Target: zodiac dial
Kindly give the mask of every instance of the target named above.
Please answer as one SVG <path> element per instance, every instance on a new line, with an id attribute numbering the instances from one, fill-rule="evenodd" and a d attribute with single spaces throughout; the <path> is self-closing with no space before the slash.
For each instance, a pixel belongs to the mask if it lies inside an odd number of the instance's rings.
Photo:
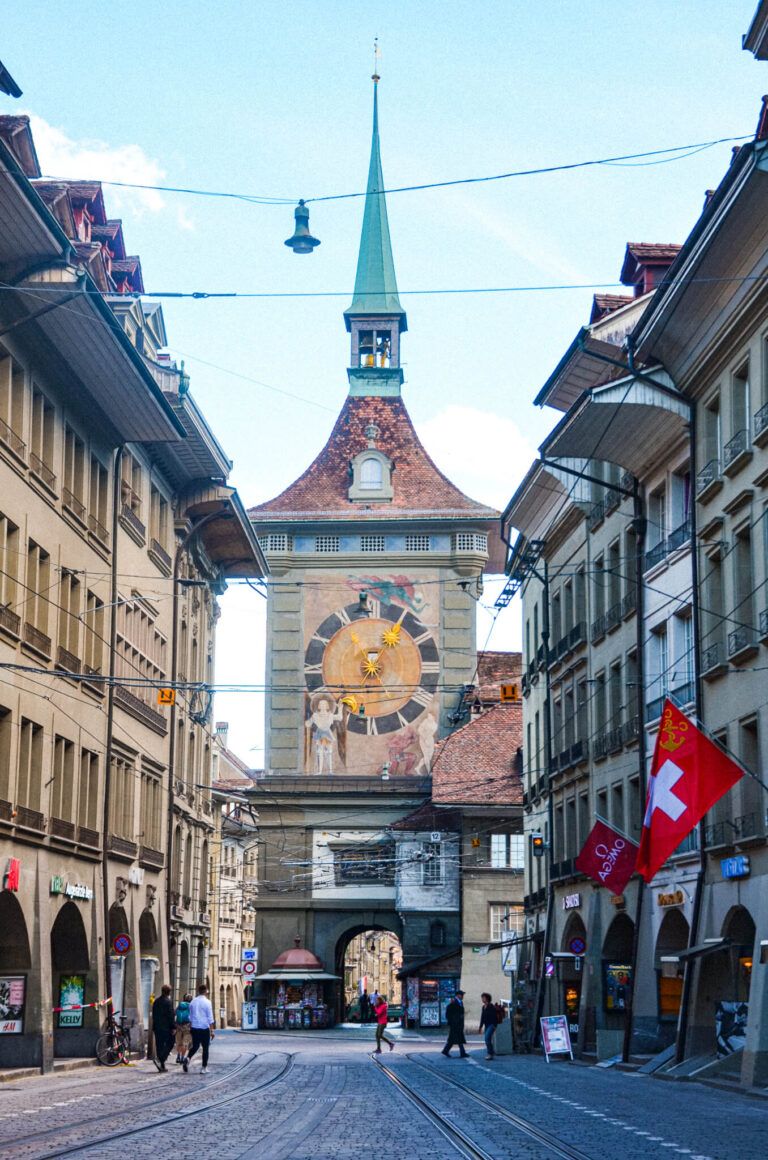
<path id="1" fill-rule="evenodd" d="M 346 727 L 350 731 L 368 735 L 392 732 L 408 726 L 430 706 L 437 688 L 439 669 L 438 651 L 432 633 L 406 607 L 369 600 L 370 616 L 356 602 L 332 613 L 318 626 L 305 652 L 305 683 L 310 694 L 324 687 L 349 708 Z M 361 705 L 365 714 L 358 713 Z"/>

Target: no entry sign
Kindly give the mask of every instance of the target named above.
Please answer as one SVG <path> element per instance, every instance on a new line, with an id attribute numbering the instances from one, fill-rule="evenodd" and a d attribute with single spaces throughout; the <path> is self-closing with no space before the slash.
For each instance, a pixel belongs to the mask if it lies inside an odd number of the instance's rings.
<path id="1" fill-rule="evenodd" d="M 121 955 L 125 955 L 131 950 L 132 944 L 130 937 L 126 934 L 120 934 L 115 937 L 112 943 L 112 948 L 115 953 Z"/>
<path id="2" fill-rule="evenodd" d="M 242 974 L 247 977 L 255 975 L 257 968 L 257 963 L 253 960 L 247 960 L 242 962 L 241 969 Z"/>

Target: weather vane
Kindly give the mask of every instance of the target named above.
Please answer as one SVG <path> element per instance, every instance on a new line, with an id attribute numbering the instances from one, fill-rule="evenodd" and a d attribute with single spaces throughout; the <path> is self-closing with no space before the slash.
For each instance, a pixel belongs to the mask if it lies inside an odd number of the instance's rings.
<path id="1" fill-rule="evenodd" d="M 373 83 L 378 83 L 380 78 L 379 71 L 379 62 L 381 58 L 381 53 L 378 44 L 378 37 L 374 37 L 374 72 L 372 76 Z"/>

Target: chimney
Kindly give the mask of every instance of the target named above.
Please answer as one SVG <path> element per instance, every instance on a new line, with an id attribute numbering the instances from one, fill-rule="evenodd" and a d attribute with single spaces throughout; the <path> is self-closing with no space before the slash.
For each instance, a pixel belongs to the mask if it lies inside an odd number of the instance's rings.
<path id="1" fill-rule="evenodd" d="M 215 723 L 215 735 L 223 748 L 227 748 L 228 734 L 228 721 L 219 721 Z"/>

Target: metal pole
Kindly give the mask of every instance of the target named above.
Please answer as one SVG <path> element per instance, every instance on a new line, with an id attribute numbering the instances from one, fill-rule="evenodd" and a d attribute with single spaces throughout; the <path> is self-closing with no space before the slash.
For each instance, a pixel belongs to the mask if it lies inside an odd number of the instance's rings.
<path id="1" fill-rule="evenodd" d="M 545 692 L 544 713 L 545 759 L 547 774 L 548 803 L 547 807 L 548 829 L 547 864 L 548 887 L 547 908 L 542 956 L 541 973 L 538 980 L 534 1024 L 532 1036 L 532 1045 L 537 1046 L 544 1001 L 544 980 L 545 962 L 549 949 L 554 909 L 554 886 L 552 872 L 554 863 L 553 800 L 550 783 L 552 755 L 551 720 L 551 686 L 549 666 L 549 582 L 547 561 L 544 560 L 541 580 L 543 593 L 542 624 L 541 638 L 545 653 Z"/>
<path id="2" fill-rule="evenodd" d="M 645 540 L 647 525 L 643 493 L 636 479 L 633 490 L 633 524 L 635 531 L 637 555 L 635 580 L 636 596 L 636 711 L 638 719 L 638 774 L 639 782 L 638 795 L 641 811 L 644 810 L 646 793 L 646 736 L 644 728 L 645 701 L 644 604 L 644 590 L 643 575 Z M 625 1010 L 625 1022 L 622 1055 L 623 1063 L 628 1062 L 631 1050 L 632 1026 L 643 902 L 645 892 L 643 880 L 638 879 L 629 990 Z"/>
<path id="3" fill-rule="evenodd" d="M 700 613 L 696 508 L 693 487 L 696 476 L 696 405 L 691 403 L 689 413 L 690 502 L 692 613 L 692 635 L 694 692 L 696 715 L 699 722 L 703 722 L 702 691 L 700 665 Z M 694 974 L 696 966 L 695 960 L 687 960 L 684 969 L 684 977 L 675 1046 L 675 1063 L 681 1063 L 685 1057 L 685 1043 L 687 1035 Z M 696 883 L 689 936 L 689 947 L 695 946 L 697 940 L 707 859 L 706 848 L 706 829 L 703 817 L 698 825 L 700 854 L 700 865 Z"/>

